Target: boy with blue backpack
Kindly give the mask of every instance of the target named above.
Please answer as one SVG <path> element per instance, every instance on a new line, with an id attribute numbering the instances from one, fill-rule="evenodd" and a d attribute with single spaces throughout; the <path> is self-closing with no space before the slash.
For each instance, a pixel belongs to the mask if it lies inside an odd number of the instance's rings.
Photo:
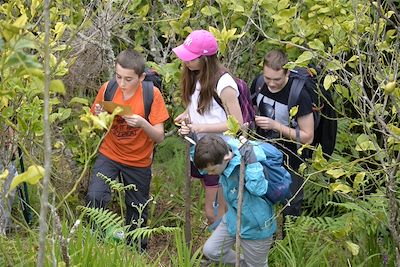
<path id="1" fill-rule="evenodd" d="M 194 163 L 198 169 L 209 174 L 220 175 L 220 182 L 222 186 L 225 200 L 227 205 L 227 211 L 218 226 L 206 242 L 203 248 L 203 254 L 211 260 L 217 262 L 235 264 L 236 256 L 232 247 L 235 242 L 240 170 L 240 163 L 243 156 L 245 162 L 245 166 L 242 217 L 240 231 L 242 252 L 241 265 L 248 266 L 268 266 L 268 253 L 273 241 L 273 235 L 276 230 L 276 221 L 274 215 L 273 203 L 269 198 L 270 188 L 269 175 L 280 175 L 278 180 L 287 182 L 287 191 L 290 183 L 290 176 L 282 165 L 282 153 L 272 145 L 247 141 L 242 144 L 239 140 L 233 139 L 224 140 L 220 135 L 209 134 L 202 137 L 197 143 L 194 153 Z M 274 158 L 267 158 L 265 151 L 270 155 Z"/>

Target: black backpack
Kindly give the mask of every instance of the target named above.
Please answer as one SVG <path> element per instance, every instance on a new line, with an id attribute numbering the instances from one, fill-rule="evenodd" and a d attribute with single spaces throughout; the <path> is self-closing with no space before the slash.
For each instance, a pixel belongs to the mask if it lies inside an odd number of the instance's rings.
<path id="1" fill-rule="evenodd" d="M 142 83 L 143 93 L 143 99 L 145 114 L 145 119 L 148 120 L 148 119 L 153 101 L 154 94 L 153 90 L 153 86 L 156 86 L 161 92 L 162 88 L 162 78 L 154 69 L 145 69 L 146 76 Z M 113 98 L 118 87 L 118 85 L 115 77 L 109 81 L 105 90 L 104 95 L 104 101 L 112 101 Z"/>
<path id="2" fill-rule="evenodd" d="M 319 69 L 312 67 L 296 67 L 295 69 L 291 70 L 289 76 L 294 78 L 289 94 L 288 105 L 288 111 L 297 103 L 301 90 L 306 90 L 310 96 L 313 104 L 314 130 L 314 136 L 313 145 L 317 146 L 319 143 L 326 158 L 327 158 L 333 153 L 336 142 L 337 126 L 337 115 L 334 106 L 334 102 L 331 93 L 324 88 L 322 78 Z M 255 88 L 255 92 L 252 97 L 257 96 L 264 84 L 264 79 L 262 74 L 257 79 Z M 297 140 L 299 144 L 299 129 L 296 121 L 292 119 L 291 124 L 296 130 Z M 313 69 L 316 74 L 313 74 Z"/>

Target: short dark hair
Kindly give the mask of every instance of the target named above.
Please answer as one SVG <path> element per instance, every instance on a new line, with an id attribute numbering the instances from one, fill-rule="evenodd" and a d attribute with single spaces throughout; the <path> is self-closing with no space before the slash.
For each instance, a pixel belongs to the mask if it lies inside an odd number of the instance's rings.
<path id="1" fill-rule="evenodd" d="M 288 63 L 288 58 L 286 54 L 286 53 L 281 50 L 272 50 L 265 55 L 264 59 L 263 66 L 266 67 L 270 68 L 276 71 L 283 69 L 283 66 Z"/>
<path id="2" fill-rule="evenodd" d="M 194 162 L 195 166 L 199 169 L 203 169 L 210 165 L 217 165 L 222 163 L 225 156 L 229 154 L 229 148 L 227 143 L 219 136 L 215 134 L 207 134 L 200 139 L 197 143 L 195 149 L 194 158 Z"/>
<path id="3" fill-rule="evenodd" d="M 140 53 L 135 50 L 128 49 L 119 53 L 119 54 L 116 59 L 115 64 L 119 64 L 122 68 L 134 70 L 136 74 L 140 76 L 141 75 L 145 72 L 145 62 L 144 58 Z"/>

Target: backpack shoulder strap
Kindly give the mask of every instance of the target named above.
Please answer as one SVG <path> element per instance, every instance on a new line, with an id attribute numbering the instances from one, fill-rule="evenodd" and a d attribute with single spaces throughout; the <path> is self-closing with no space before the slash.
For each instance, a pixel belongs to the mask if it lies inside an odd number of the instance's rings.
<path id="1" fill-rule="evenodd" d="M 103 100 L 106 101 L 111 101 L 113 98 L 115 94 L 116 90 L 118 87 L 118 86 L 117 82 L 115 78 L 112 78 L 108 83 L 104 93 Z"/>
<path id="2" fill-rule="evenodd" d="M 288 107 L 289 111 L 297 102 L 299 98 L 301 91 L 303 88 L 305 84 L 305 80 L 303 79 L 298 78 L 294 78 L 290 89 L 288 101 Z"/>
<path id="3" fill-rule="evenodd" d="M 290 109 L 296 104 L 300 94 L 305 84 L 305 80 L 303 79 L 298 78 L 294 78 L 292 82 L 292 85 L 290 89 L 288 101 L 288 110 L 290 113 Z M 297 148 L 298 150 L 300 147 L 300 130 L 298 126 L 298 124 L 296 120 L 292 120 L 292 123 L 294 127 L 296 132 L 296 136 Z"/>
<path id="4" fill-rule="evenodd" d="M 255 85 L 254 92 L 252 92 L 251 97 L 251 101 L 252 99 L 253 103 L 255 102 L 254 100 L 256 99 L 265 83 L 263 75 L 259 75 L 256 79 L 256 83 Z"/>
<path id="5" fill-rule="evenodd" d="M 154 97 L 153 81 L 143 81 L 142 84 L 143 101 L 144 105 L 145 115 L 145 119 L 148 120 L 148 119 L 153 101 Z"/>
<path id="6" fill-rule="evenodd" d="M 224 74 L 229 73 L 226 71 L 224 71 L 219 77 L 217 82 L 215 86 L 215 90 L 213 92 L 213 97 L 214 99 L 223 110 L 225 110 L 225 108 L 224 107 L 221 99 L 218 95 L 216 91 L 217 86 L 220 79 Z M 236 83 L 237 84 L 236 78 L 232 76 L 232 77 Z"/>

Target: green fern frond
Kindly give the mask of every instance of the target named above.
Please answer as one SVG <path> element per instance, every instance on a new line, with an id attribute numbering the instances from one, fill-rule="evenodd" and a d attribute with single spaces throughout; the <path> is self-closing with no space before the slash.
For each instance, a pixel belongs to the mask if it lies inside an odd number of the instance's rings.
<path id="1" fill-rule="evenodd" d="M 145 227 L 137 228 L 133 230 L 126 233 L 126 236 L 131 236 L 134 240 L 138 239 L 147 238 L 151 236 L 152 235 L 156 235 L 169 233 L 173 233 L 181 229 L 177 227 L 171 227 L 161 226 L 159 227 L 153 228 Z"/>
<path id="2" fill-rule="evenodd" d="M 120 217 L 120 216 L 113 212 L 102 208 L 94 208 L 82 206 L 77 207 L 96 224 L 100 226 L 104 229 L 107 229 L 111 227 L 122 227 L 125 223 L 124 219 Z"/>
<path id="3" fill-rule="evenodd" d="M 110 188 L 114 191 L 120 192 L 124 192 L 130 190 L 138 191 L 137 190 L 137 188 L 135 184 L 131 184 L 124 186 L 124 184 L 120 182 L 118 182 L 115 178 L 114 180 L 99 172 L 95 175 L 98 177 L 102 179 L 106 184 L 110 186 Z"/>

